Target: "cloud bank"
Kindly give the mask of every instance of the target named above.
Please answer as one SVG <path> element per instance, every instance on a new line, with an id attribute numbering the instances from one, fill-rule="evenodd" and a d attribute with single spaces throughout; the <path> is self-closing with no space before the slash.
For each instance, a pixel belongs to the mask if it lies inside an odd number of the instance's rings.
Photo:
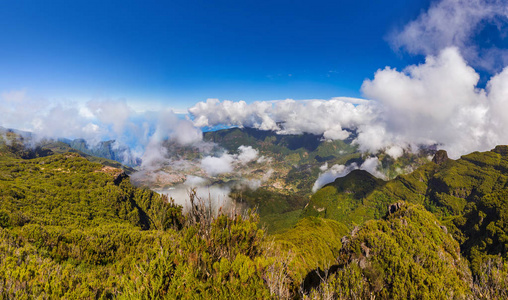
<path id="1" fill-rule="evenodd" d="M 158 192 L 166 195 L 174 200 L 178 204 L 182 206 L 186 211 L 190 209 L 189 195 L 192 189 L 194 189 L 198 198 L 211 208 L 212 212 L 216 215 L 220 208 L 228 208 L 232 203 L 230 196 L 231 189 L 227 186 L 211 185 L 207 179 L 196 176 L 187 176 L 187 180 L 182 184 L 176 186 L 169 189 L 165 189 L 157 191 Z"/>
<path id="2" fill-rule="evenodd" d="M 197 104 L 189 110 L 196 126 L 211 126 L 222 124 L 250 127 L 266 130 L 273 130 L 280 134 L 295 133 L 305 133 L 322 134 L 325 139 L 343 140 L 350 137 L 353 130 L 357 133 L 354 143 L 363 151 L 374 153 L 380 150 L 385 150 L 394 157 L 400 156 L 403 150 L 422 145 L 437 145 L 449 151 L 450 156 L 456 158 L 463 154 L 478 150 L 488 150 L 499 144 L 508 144 L 508 118 L 504 115 L 508 106 L 508 68 L 493 76 L 484 89 L 477 87 L 479 75 L 464 59 L 457 48 L 445 48 L 436 56 L 428 56 L 423 64 L 409 66 L 401 71 L 387 67 L 376 72 L 373 79 L 363 81 L 362 93 L 371 101 L 358 101 L 354 104 L 347 99 L 315 100 L 296 101 L 292 100 L 246 103 L 242 101 L 236 102 L 211 99 Z"/>
<path id="3" fill-rule="evenodd" d="M 186 145 L 202 141 L 202 133 L 200 129 L 195 127 L 191 121 L 181 118 L 169 109 L 153 112 L 136 112 L 124 101 L 118 100 L 90 101 L 84 104 L 70 101 L 54 102 L 43 99 L 33 99 L 24 91 L 3 92 L 0 96 L 0 126 L 29 131 L 35 134 L 35 139 L 54 138 L 84 138 L 91 147 L 104 140 L 116 140 L 115 147 L 129 146 L 131 153 L 125 153 L 126 160 L 132 160 L 132 156 L 142 158 L 144 165 L 156 164 L 164 159 L 166 153 L 161 144 L 165 139 L 172 139 L 182 145 Z"/>
<path id="4" fill-rule="evenodd" d="M 200 127 L 222 125 L 250 127 L 259 129 L 276 131 L 281 134 L 298 134 L 302 133 L 323 134 L 326 139 L 345 139 L 351 134 L 342 128 L 353 128 L 361 124 L 371 123 L 376 115 L 374 106 L 369 104 L 367 100 L 341 97 L 328 100 L 307 100 L 297 101 L 290 99 L 279 101 L 259 101 L 248 104 L 244 101 L 220 101 L 216 99 L 209 99 L 205 102 L 201 102 L 189 109 L 189 113 L 194 117 L 194 124 Z"/>

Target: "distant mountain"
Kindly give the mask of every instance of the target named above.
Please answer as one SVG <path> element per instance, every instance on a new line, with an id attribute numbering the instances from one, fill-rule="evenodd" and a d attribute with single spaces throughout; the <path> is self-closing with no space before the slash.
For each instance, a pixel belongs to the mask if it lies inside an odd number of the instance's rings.
<path id="1" fill-rule="evenodd" d="M 121 169 L 130 174 L 134 172 L 133 168 L 123 165 L 116 161 L 87 154 L 73 148 L 68 144 L 60 141 L 50 140 L 42 140 L 34 144 L 32 141 L 32 135 L 28 132 L 0 128 L 0 151 L 2 155 L 14 158 L 30 159 L 48 156 L 55 154 L 61 154 L 71 152 L 77 153 L 91 162 L 95 162 Z"/>
<path id="2" fill-rule="evenodd" d="M 233 153 L 237 151 L 239 146 L 246 145 L 251 146 L 259 151 L 261 156 L 272 158 L 272 163 L 258 166 L 245 175 L 274 171 L 269 179 L 256 190 L 237 190 L 232 195 L 238 201 L 246 203 L 251 207 L 257 207 L 263 222 L 268 225 L 269 231 L 278 231 L 297 223 L 299 214 L 312 194 L 312 187 L 322 172 L 325 165 L 329 168 L 335 165 L 347 165 L 355 164 L 359 167 L 369 156 L 359 151 L 354 142 L 355 135 L 353 131 L 349 139 L 330 141 L 324 139 L 322 135 L 307 134 L 291 135 L 282 135 L 272 131 L 266 131 L 250 128 L 232 128 L 217 131 L 204 133 L 204 140 L 215 143 Z M 419 153 L 405 152 L 396 160 L 385 153 L 378 153 L 380 165 L 380 172 L 385 174 L 388 178 L 392 178 L 401 173 L 408 172 L 429 161 L 427 157 L 436 151 L 432 148 L 422 148 Z"/>
<path id="3" fill-rule="evenodd" d="M 216 143 L 231 152 L 235 152 L 240 145 L 251 146 L 260 151 L 262 155 L 268 155 L 277 159 L 285 158 L 294 164 L 309 164 L 329 162 L 332 163 L 345 163 L 350 160 L 353 160 L 359 156 L 354 154 L 357 150 L 356 146 L 351 145 L 352 139 L 332 141 L 324 141 L 323 136 L 311 134 L 287 135 L 282 135 L 272 131 L 267 131 L 251 128 L 232 128 L 222 130 L 204 133 L 204 140 Z"/>
<path id="4" fill-rule="evenodd" d="M 111 160 L 117 161 L 121 163 L 131 167 L 138 166 L 141 162 L 140 158 L 135 158 L 131 155 L 129 147 L 123 146 L 116 146 L 114 140 L 104 141 L 100 142 L 96 145 L 92 146 L 87 143 L 84 139 L 79 139 L 69 140 L 63 139 L 59 140 L 67 144 L 74 149 L 78 150 L 82 152 L 93 156 L 105 158 Z"/>
<path id="5" fill-rule="evenodd" d="M 312 192 L 313 186 L 322 173 L 335 166 L 343 165 L 360 167 L 371 155 L 359 151 L 357 146 L 353 143 L 355 136 L 354 131 L 349 139 L 330 141 L 324 139 L 322 135 L 305 134 L 295 135 L 282 135 L 272 131 L 267 131 L 251 128 L 231 128 L 203 133 L 203 143 L 183 146 L 172 140 L 164 141 L 165 159 L 158 161 L 133 177 L 135 185 L 148 187 L 160 191 L 169 191 L 182 184 L 191 176 L 202 178 L 206 185 L 230 191 L 229 195 L 233 200 L 258 210 L 262 223 L 267 225 L 270 232 L 283 230 L 295 225 Z M 390 178 L 409 171 L 427 162 L 429 156 L 435 152 L 429 148 L 416 153 L 406 151 L 396 160 L 385 153 L 378 153 L 380 172 Z M 259 152 L 258 159 L 245 164 L 232 164 L 232 171 L 211 176 L 205 172 L 200 161 L 207 156 L 221 157 L 225 151 L 231 155 L 239 154 L 239 146 L 249 146 Z M 182 189 L 189 189 L 188 185 Z"/>

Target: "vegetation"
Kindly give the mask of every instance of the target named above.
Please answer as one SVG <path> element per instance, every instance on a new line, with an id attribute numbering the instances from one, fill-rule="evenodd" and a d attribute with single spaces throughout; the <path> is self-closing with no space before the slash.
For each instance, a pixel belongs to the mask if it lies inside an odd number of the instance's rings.
<path id="1" fill-rule="evenodd" d="M 255 208 L 260 217 L 261 224 L 264 225 L 269 233 L 276 233 L 293 227 L 299 221 L 300 217 L 301 211 L 308 201 L 308 198 L 297 195 L 289 195 L 268 190 L 262 187 L 255 190 L 245 189 L 247 190 L 241 190 L 231 193 L 230 195 L 235 202 L 244 204 L 248 207 Z"/>
<path id="2" fill-rule="evenodd" d="M 255 190 L 233 188 L 233 195 L 235 199 L 257 209 L 262 223 L 266 225 L 269 233 L 279 233 L 292 227 L 298 222 L 299 216 L 303 210 L 303 216 L 322 216 L 327 213 L 332 219 L 344 222 L 350 222 L 348 217 L 340 218 L 338 212 L 328 210 L 322 213 L 312 212 L 304 208 L 307 204 L 312 193 L 312 188 L 321 171 L 320 167 L 326 164 L 330 167 L 336 164 L 347 165 L 354 163 L 361 165 L 365 158 L 352 143 L 355 134 L 351 132 L 351 138 L 345 140 L 325 141 L 322 136 L 310 134 L 288 135 L 281 135 L 271 131 L 264 131 L 251 128 L 232 128 L 228 129 L 204 133 L 204 140 L 216 143 L 232 153 L 237 152 L 240 145 L 248 145 L 258 150 L 261 156 L 269 157 L 273 160 L 266 166 L 256 165 L 256 169 L 249 171 L 246 175 L 271 173 L 270 178 L 264 183 L 262 187 Z M 383 153 L 379 154 L 382 171 L 391 178 L 401 173 L 407 173 L 413 167 L 419 166 L 428 161 L 427 157 L 435 152 L 431 149 L 421 149 L 417 155 L 406 151 L 397 161 Z M 360 224 L 364 221 L 379 216 L 375 211 L 379 210 L 383 211 L 390 200 L 379 207 L 375 207 L 373 212 L 358 211 L 358 217 L 364 213 L 370 213 L 370 215 L 354 220 L 355 224 Z M 343 193 L 330 188 L 325 191 L 319 193 L 327 198 L 331 198 Z M 350 199 L 345 195 L 343 209 L 350 210 L 355 208 L 348 206 L 359 201 Z M 188 149 L 183 152 L 190 156 L 194 152 Z M 170 152 L 181 153 L 183 151 L 177 151 L 172 147 Z M 314 196 L 314 199 L 321 196 Z"/>
<path id="3" fill-rule="evenodd" d="M 461 257 L 458 243 L 446 232 L 433 215 L 420 206 L 408 205 L 401 202 L 394 205 L 389 214 L 384 219 L 368 221 L 359 229 L 355 230 L 348 236 L 344 238 L 344 244 L 338 259 L 338 268 L 331 269 L 326 280 L 314 294 L 326 292 L 338 298 L 387 299 L 464 299 L 472 296 L 470 287 L 472 283 L 472 278 L 466 261 Z"/>
<path id="4" fill-rule="evenodd" d="M 19 149 L 8 148 L 4 142 L 0 158 L 0 290 L 3 298 L 130 298 L 141 299 L 164 298 L 253 298 L 287 297 L 298 292 L 300 273 L 291 273 L 288 246 L 267 239 L 256 214 L 223 211 L 214 217 L 202 200 L 191 194 L 192 209 L 187 213 L 164 197 L 147 190 L 133 187 L 122 170 L 90 162 L 75 153 L 58 154 L 30 159 L 19 158 Z M 288 263 L 282 265 L 279 257 L 288 257 Z M 329 242 L 324 237 L 319 242 Z M 319 225 L 314 230 L 319 233 Z M 306 271 L 302 266 L 301 273 Z"/>
<path id="5" fill-rule="evenodd" d="M 405 201 L 421 205 L 434 214 L 446 227 L 448 232 L 459 242 L 462 255 L 469 260 L 475 284 L 481 285 L 483 290 L 475 295 L 480 298 L 507 297 L 508 278 L 506 271 L 506 264 L 508 257 L 508 197 L 508 146 L 499 146 L 491 151 L 481 153 L 477 152 L 466 155 L 457 160 L 448 160 L 445 153 L 441 152 L 441 159 L 424 165 L 408 175 L 401 175 L 393 180 L 386 182 L 375 181 L 371 176 L 361 171 L 353 172 L 318 191 L 303 212 L 303 216 L 318 216 L 332 219 L 345 223 L 350 229 L 370 219 L 378 219 L 383 215 L 387 205 L 399 201 Z M 491 288 L 485 288 L 486 284 Z"/>
<path id="6" fill-rule="evenodd" d="M 506 299 L 508 295 L 508 189 L 508 147 L 498 147 L 492 151 L 467 155 L 456 161 L 442 157 L 408 174 L 386 182 L 375 178 L 363 171 L 355 171 L 318 191 L 305 208 L 296 211 L 291 207 L 304 205 L 306 199 L 280 194 L 265 202 L 270 195 L 243 194 L 238 197 L 269 217 L 271 211 L 291 218 L 274 234 L 267 234 L 258 213 L 220 209 L 215 215 L 205 200 L 197 197 L 195 191 L 189 194 L 190 208 L 186 213 L 170 199 L 148 190 L 134 187 L 123 170 L 90 161 L 75 152 L 57 153 L 46 148 L 26 148 L 17 133 L 7 132 L 0 139 L 0 295 L 6 299 L 59 298 L 76 299 L 231 299 L 299 299 L 304 298 L 373 299 Z"/>

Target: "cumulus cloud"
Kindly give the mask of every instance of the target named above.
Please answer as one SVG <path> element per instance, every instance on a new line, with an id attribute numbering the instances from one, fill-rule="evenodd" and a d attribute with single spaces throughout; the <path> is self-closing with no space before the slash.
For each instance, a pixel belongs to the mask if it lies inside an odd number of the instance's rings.
<path id="1" fill-rule="evenodd" d="M 505 117 L 496 109 L 496 105 L 504 106 L 507 98 L 500 99 L 497 95 L 502 94 L 507 87 L 498 80 L 504 76 L 506 70 L 491 79 L 486 89 L 481 89 L 476 86 L 480 76 L 464 61 L 457 48 L 447 48 L 437 56 L 428 56 L 424 64 L 409 66 L 403 71 L 387 68 L 377 71 L 373 80 L 366 80 L 362 86 L 363 94 L 376 101 L 382 109 L 382 113 L 376 123 L 360 128 L 358 143 L 362 149 L 371 151 L 393 145 L 398 145 L 439 144 L 449 152 L 450 156 L 455 157 L 476 150 L 487 150 L 498 144 L 508 142 L 507 130 L 496 125 L 505 122 Z"/>
<path id="2" fill-rule="evenodd" d="M 391 35 L 390 40 L 395 48 L 402 49 L 414 54 L 436 55 L 443 49 L 449 47 L 457 47 L 469 62 L 476 66 L 482 67 L 488 70 L 496 70 L 499 65 L 505 66 L 508 62 L 508 51 L 497 45 L 482 46 L 477 40 L 486 35 L 495 35 L 493 39 L 489 36 L 489 40 L 505 39 L 504 33 L 508 16 L 508 1 L 504 0 L 441 0 L 433 3 L 427 11 L 423 13 L 415 20 L 409 23 L 405 27 Z"/>
<path id="3" fill-rule="evenodd" d="M 351 98 L 335 98 L 330 100 L 306 100 L 298 101 L 290 99 L 278 101 L 260 101 L 249 104 L 243 101 L 234 102 L 230 101 L 220 101 L 216 99 L 209 99 L 205 102 L 200 102 L 188 110 L 194 118 L 194 124 L 200 127 L 221 125 L 240 126 L 275 131 L 281 134 L 296 134 L 305 133 L 321 134 L 328 139 L 346 139 L 350 133 L 343 128 L 354 128 L 361 124 L 369 123 L 375 116 L 372 105 L 367 100 Z"/>
<path id="4" fill-rule="evenodd" d="M 252 161 L 257 160 L 259 153 L 259 151 L 255 149 L 250 146 L 246 146 L 242 145 L 238 148 L 239 153 L 237 157 L 238 161 L 242 164 L 246 164 Z"/>
<path id="5" fill-rule="evenodd" d="M 204 157 L 201 161 L 201 167 L 208 175 L 213 176 L 226 173 L 229 173 L 233 171 L 235 165 L 244 165 L 250 162 L 258 159 L 259 151 L 249 146 L 240 145 L 238 149 L 238 154 L 234 154 L 224 153 L 219 157 L 209 156 Z"/>
<path id="6" fill-rule="evenodd" d="M 508 122 L 504 114 L 508 107 L 508 68 L 504 70 L 490 79 L 485 89 L 477 87 L 479 75 L 464 59 L 457 48 L 451 47 L 443 50 L 436 56 L 428 56 L 423 64 L 409 66 L 401 71 L 388 67 L 377 71 L 373 79 L 365 80 L 362 86 L 362 93 L 371 101 L 358 101 L 354 104 L 344 99 L 294 101 L 290 100 L 251 103 L 211 100 L 199 103 L 188 111 L 193 115 L 196 126 L 210 126 L 222 124 L 251 127 L 275 131 L 280 134 L 291 133 L 310 133 L 323 135 L 326 139 L 344 139 L 350 137 L 350 132 L 356 132 L 355 142 L 362 151 L 373 153 L 383 150 L 395 158 L 401 157 L 405 149 L 416 149 L 421 145 L 436 145 L 449 151 L 449 155 L 454 158 L 469 152 L 489 150 L 498 144 L 508 143 Z"/>
<path id="7" fill-rule="evenodd" d="M 228 173 L 233 171 L 232 163 L 234 162 L 234 156 L 229 154 L 225 153 L 219 157 L 207 156 L 201 160 L 201 167 L 208 175 L 213 176 L 225 173 Z"/>
<path id="8" fill-rule="evenodd" d="M 395 159 L 397 159 L 403 155 L 404 154 L 404 150 L 402 147 L 394 145 L 395 146 L 389 147 L 386 151 L 386 153 L 390 156 Z"/>

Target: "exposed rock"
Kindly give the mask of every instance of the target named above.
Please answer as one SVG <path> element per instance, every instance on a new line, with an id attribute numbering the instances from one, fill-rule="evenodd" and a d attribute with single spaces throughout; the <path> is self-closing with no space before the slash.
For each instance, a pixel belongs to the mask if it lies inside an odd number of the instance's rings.
<path id="1" fill-rule="evenodd" d="M 359 260 L 358 264 L 361 269 L 365 269 L 368 265 L 367 259 L 364 257 L 363 257 Z"/>
<path id="2" fill-rule="evenodd" d="M 368 259 L 370 252 L 370 248 L 365 245 L 365 243 L 363 243 L 360 245 L 363 253 L 364 253 L 365 257 L 367 257 Z"/>
<path id="3" fill-rule="evenodd" d="M 355 237 L 355 236 L 359 230 L 360 229 L 359 226 L 355 226 L 352 231 L 351 233 L 351 237 Z"/>
<path id="4" fill-rule="evenodd" d="M 121 169 L 108 166 L 104 166 L 101 170 L 95 171 L 98 172 L 102 172 L 110 175 L 114 178 L 113 181 L 115 185 L 119 185 L 122 181 L 123 179 L 128 177 L 128 175 Z"/>
<path id="5" fill-rule="evenodd" d="M 432 161 L 437 164 L 441 164 L 447 161 L 448 160 L 448 156 L 446 151 L 444 150 L 440 150 L 436 152 Z"/>
<path id="6" fill-rule="evenodd" d="M 393 204 L 392 204 L 388 206 L 388 209 L 387 216 L 391 215 L 398 211 L 404 204 L 403 202 L 398 202 Z"/>

